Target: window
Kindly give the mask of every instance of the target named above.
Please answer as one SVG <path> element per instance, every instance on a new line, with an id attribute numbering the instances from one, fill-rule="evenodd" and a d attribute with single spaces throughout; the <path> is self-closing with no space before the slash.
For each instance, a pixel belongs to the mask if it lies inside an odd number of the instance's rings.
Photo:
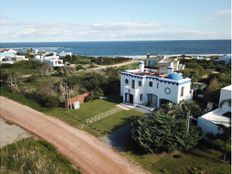
<path id="1" fill-rule="evenodd" d="M 143 94 L 140 94 L 140 101 L 143 101 Z"/>
<path id="2" fill-rule="evenodd" d="M 185 95 L 184 94 L 184 87 L 181 87 L 181 96 Z"/>
<path id="3" fill-rule="evenodd" d="M 149 81 L 149 87 L 152 87 L 153 86 L 153 82 L 151 81 Z"/>
<path id="4" fill-rule="evenodd" d="M 142 86 L 142 81 L 138 81 L 138 86 Z"/>
<path id="5" fill-rule="evenodd" d="M 135 80 L 132 80 L 132 87 L 134 90 L 135 86 Z"/>
<path id="6" fill-rule="evenodd" d="M 125 79 L 125 84 L 128 84 L 129 83 L 128 79 Z"/>
<path id="7" fill-rule="evenodd" d="M 157 81 L 157 90 L 159 87 L 159 83 Z"/>

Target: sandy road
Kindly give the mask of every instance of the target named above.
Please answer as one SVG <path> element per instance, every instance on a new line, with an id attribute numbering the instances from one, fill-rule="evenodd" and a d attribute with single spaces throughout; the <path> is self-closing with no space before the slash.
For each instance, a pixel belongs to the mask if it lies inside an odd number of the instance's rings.
<path id="1" fill-rule="evenodd" d="M 135 59 L 133 60 L 132 60 L 116 64 L 111 65 L 107 65 L 101 66 L 95 68 L 91 68 L 84 70 L 80 70 L 77 72 L 85 71 L 85 72 L 101 70 L 108 68 L 115 67 L 113 68 L 117 68 L 128 65 L 139 62 L 139 60 Z"/>
<path id="2" fill-rule="evenodd" d="M 31 108 L 4 97 L 0 96 L 0 112 L 1 116 L 10 121 L 16 124 L 33 133 L 43 139 L 54 145 L 60 153 L 67 157 L 73 164 L 79 168 L 82 173 L 89 174 L 142 174 L 146 172 L 138 166 L 131 163 L 126 159 L 106 145 L 93 136 L 81 130 L 72 127 L 57 119 L 51 117 L 35 110 Z"/>

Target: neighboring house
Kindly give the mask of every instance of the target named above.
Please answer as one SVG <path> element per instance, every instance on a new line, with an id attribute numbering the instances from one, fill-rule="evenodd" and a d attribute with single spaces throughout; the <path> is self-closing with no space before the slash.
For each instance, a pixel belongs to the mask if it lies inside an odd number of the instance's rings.
<path id="1" fill-rule="evenodd" d="M 4 48 L 0 50 L 0 52 L 6 52 L 16 54 L 18 52 L 16 50 L 7 48 Z"/>
<path id="2" fill-rule="evenodd" d="M 231 63 L 231 54 L 226 54 L 222 56 L 219 58 L 219 61 L 224 61 L 226 64 Z"/>
<path id="3" fill-rule="evenodd" d="M 63 57 L 68 56 L 72 56 L 72 53 L 70 52 L 66 52 L 62 51 L 62 52 L 58 54 L 58 56 Z"/>
<path id="4" fill-rule="evenodd" d="M 155 108 L 170 101 L 174 103 L 178 103 L 184 100 L 191 100 L 193 93 L 191 89 L 191 79 L 184 77 L 180 74 L 173 72 L 173 68 L 171 67 L 168 68 L 168 74 L 161 73 L 157 70 L 145 68 L 143 60 L 139 64 L 139 69 L 132 70 L 128 70 L 121 72 L 121 94 L 124 103 L 129 103 L 135 105 L 147 106 Z"/>
<path id="5" fill-rule="evenodd" d="M 200 127 L 204 136 L 205 135 L 208 133 L 212 133 L 215 134 L 222 133 L 223 130 L 222 129 L 221 130 L 219 125 L 223 125 L 227 127 L 230 127 L 231 125 L 231 99 L 232 85 L 231 85 L 221 89 L 219 104 L 219 107 L 216 109 L 212 111 L 205 114 L 198 118 L 198 127 Z"/>
<path id="6" fill-rule="evenodd" d="M 145 61 L 146 67 L 156 69 L 162 70 L 160 71 L 167 73 L 168 69 L 169 66 L 170 68 L 170 65 L 173 69 L 173 71 L 179 71 L 184 69 L 185 67 L 185 65 L 179 63 L 179 58 L 177 57 L 164 56 L 160 56 L 152 55 L 154 56 L 147 55 L 147 59 Z"/>
<path id="7" fill-rule="evenodd" d="M 50 66 L 57 67 L 62 67 L 64 66 L 63 61 L 55 52 L 46 52 L 42 54 L 38 54 L 34 56 L 32 60 L 34 60 L 41 61 L 41 62 L 49 64 Z"/>
<path id="8" fill-rule="evenodd" d="M 3 64 L 12 64 L 16 62 L 24 60 L 28 60 L 29 59 L 25 58 L 25 56 L 21 55 L 16 55 L 15 53 L 11 52 L 0 52 L 0 63 Z"/>

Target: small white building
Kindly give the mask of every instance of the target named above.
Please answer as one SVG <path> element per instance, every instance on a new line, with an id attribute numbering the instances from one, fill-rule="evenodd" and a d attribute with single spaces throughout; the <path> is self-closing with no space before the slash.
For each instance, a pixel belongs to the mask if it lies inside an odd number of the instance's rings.
<path id="1" fill-rule="evenodd" d="M 161 105 L 170 101 L 174 103 L 178 103 L 184 100 L 192 100 L 193 91 L 191 89 L 191 79 L 183 77 L 181 74 L 175 73 L 173 71 L 173 67 L 169 66 L 167 74 L 158 72 L 157 70 L 144 68 L 144 63 L 142 60 L 139 64 L 139 69 L 132 70 L 128 70 L 121 72 L 121 95 L 123 98 L 123 102 L 132 104 L 136 106 L 139 105 L 143 106 L 147 106 L 155 108 L 159 107 Z"/>
<path id="2" fill-rule="evenodd" d="M 43 54 L 38 54 L 33 57 L 33 60 L 41 61 L 41 62 L 49 64 L 50 66 L 57 67 L 62 67 L 64 66 L 63 61 L 55 52 L 47 52 Z"/>
<path id="3" fill-rule="evenodd" d="M 24 60 L 29 60 L 23 55 L 16 55 L 15 53 L 11 52 L 0 52 L 0 63 L 3 64 L 12 64 L 16 62 Z"/>
<path id="4" fill-rule="evenodd" d="M 224 130 L 220 129 L 219 125 L 223 125 L 226 127 L 230 127 L 231 125 L 231 109 L 230 102 L 226 102 L 226 101 L 231 100 L 232 85 L 231 85 L 221 89 L 219 104 L 219 107 L 216 109 L 212 111 L 205 114 L 198 118 L 198 127 L 200 127 L 204 136 L 205 135 L 208 133 L 212 133 L 215 134 L 222 133 L 222 131 Z"/>
<path id="5" fill-rule="evenodd" d="M 4 52 L 7 53 L 5 52 L 16 54 L 18 52 L 16 50 L 8 48 L 2 48 L 4 49 L 0 49 L 0 52 Z"/>
<path id="6" fill-rule="evenodd" d="M 63 51 L 57 55 L 61 56 L 59 57 L 72 56 L 72 53 L 70 52 L 65 52 Z"/>
<path id="7" fill-rule="evenodd" d="M 165 56 L 147 55 L 147 59 L 145 61 L 146 67 L 159 69 L 160 70 L 163 72 L 167 73 L 168 69 L 169 66 L 170 68 L 170 65 L 173 69 L 173 71 L 179 71 L 184 69 L 185 67 L 185 65 L 179 63 L 179 58 L 174 56 L 175 57 L 171 56 Z"/>

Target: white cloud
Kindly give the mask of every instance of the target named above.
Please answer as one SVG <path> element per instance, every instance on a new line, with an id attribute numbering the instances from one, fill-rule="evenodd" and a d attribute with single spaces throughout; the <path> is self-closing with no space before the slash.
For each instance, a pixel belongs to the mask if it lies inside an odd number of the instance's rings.
<path id="1" fill-rule="evenodd" d="M 231 13 L 231 9 L 223 9 L 225 10 L 220 10 L 216 12 L 208 17 L 211 21 L 216 21 L 220 22 L 225 20 L 230 21 Z"/>
<path id="2" fill-rule="evenodd" d="M 23 42 L 24 41 L 75 41 L 98 40 L 157 40 L 196 39 L 207 39 L 224 38 L 229 37 L 216 32 L 205 32 L 194 30 L 190 28 L 178 28 L 176 27 L 163 25 L 153 22 L 142 23 L 138 22 L 131 22 L 109 23 L 98 23 L 87 25 L 76 24 L 68 23 L 25 23 L 13 22 L 11 21 L 2 25 L 2 29 L 0 32 L 0 37 L 1 41 L 8 42 L 19 41 Z"/>

